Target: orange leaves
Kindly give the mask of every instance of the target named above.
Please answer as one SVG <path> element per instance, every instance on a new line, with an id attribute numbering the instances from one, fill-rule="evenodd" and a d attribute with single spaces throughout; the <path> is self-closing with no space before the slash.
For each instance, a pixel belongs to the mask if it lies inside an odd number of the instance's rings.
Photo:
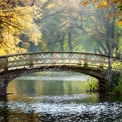
<path id="1" fill-rule="evenodd" d="M 79 2 L 84 6 L 87 6 L 89 3 L 89 1 L 87 0 Z"/>
<path id="2" fill-rule="evenodd" d="M 114 6 L 114 7 L 118 8 L 118 10 L 114 10 L 116 11 L 110 13 L 108 16 L 108 17 L 113 18 L 113 17 L 117 17 L 118 19 L 116 23 L 117 25 L 122 26 L 122 0 L 91 0 L 93 1 L 89 0 L 81 0 L 81 2 L 80 3 L 84 6 L 86 6 L 90 4 L 95 4 L 93 5 L 97 8 L 101 8 L 105 9 L 103 8 L 110 9 Z"/>
<path id="3" fill-rule="evenodd" d="M 90 2 L 95 4 L 97 8 L 107 8 L 111 6 L 111 4 L 115 4 L 118 5 L 122 4 L 122 1 L 120 0 L 91 0 L 93 1 L 87 0 L 82 0 L 80 3 L 85 6 L 89 5 L 90 3 Z"/>
<path id="4" fill-rule="evenodd" d="M 110 0 L 114 3 L 118 3 L 116 4 L 121 3 L 122 3 L 122 0 Z"/>
<path id="5" fill-rule="evenodd" d="M 94 3 L 97 3 L 99 1 L 97 0 L 93 0 Z"/>

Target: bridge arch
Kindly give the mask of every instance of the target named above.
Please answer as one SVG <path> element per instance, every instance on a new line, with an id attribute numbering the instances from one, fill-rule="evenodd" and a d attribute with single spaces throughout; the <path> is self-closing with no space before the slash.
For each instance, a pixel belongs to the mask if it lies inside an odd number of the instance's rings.
<path id="1" fill-rule="evenodd" d="M 99 91 L 102 92 L 107 90 L 107 87 L 109 82 L 106 78 L 105 80 L 105 76 L 103 79 L 102 73 L 99 69 L 99 71 L 94 69 L 89 68 L 89 70 L 85 68 L 81 68 L 78 66 L 65 66 L 67 65 L 59 66 L 52 66 L 54 65 L 46 67 L 45 66 L 37 68 L 27 68 L 16 70 L 17 69 L 10 71 L 9 72 L 6 76 L 5 74 L 5 76 L 7 80 L 5 81 L 7 81 L 6 85 L 7 83 L 6 88 L 9 83 L 10 82 L 16 78 L 21 77 L 21 76 L 37 72 L 50 71 L 59 71 L 57 72 L 64 71 L 71 71 L 85 74 L 93 77 L 97 79 L 98 79 L 99 87 Z M 106 88 L 104 87 L 102 86 L 106 86 Z"/>
<path id="2" fill-rule="evenodd" d="M 56 70 L 63 71 L 71 71 L 80 72 L 94 77 L 98 79 L 99 81 L 99 87 L 101 91 L 102 89 L 103 84 L 107 84 L 109 80 L 106 76 L 105 71 L 109 70 L 109 69 L 113 71 L 120 71 L 122 67 L 122 65 L 121 60 L 116 58 L 103 55 L 93 54 L 89 53 L 69 52 L 36 52 L 34 53 L 29 53 L 10 55 L 4 56 L 0 56 L 0 88 L 1 86 L 4 92 L 6 88 L 8 83 L 15 78 L 19 77 L 23 75 L 35 72 L 44 71 L 48 71 L 53 70 L 58 71 Z M 105 91 L 105 90 L 106 89 L 102 90 Z"/>

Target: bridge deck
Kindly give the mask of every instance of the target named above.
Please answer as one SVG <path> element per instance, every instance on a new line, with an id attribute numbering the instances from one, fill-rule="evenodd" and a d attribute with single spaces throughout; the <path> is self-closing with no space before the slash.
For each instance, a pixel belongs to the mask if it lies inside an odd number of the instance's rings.
<path id="1" fill-rule="evenodd" d="M 110 68 L 111 70 L 120 71 L 122 70 L 122 60 L 118 58 L 106 56 L 105 55 L 101 55 L 89 53 L 71 52 L 36 52 L 34 53 L 15 54 L 13 55 L 0 56 L 0 72 L 3 72 L 14 69 L 30 68 L 32 67 L 34 68 L 44 66 L 51 66 L 49 65 L 58 66 L 65 65 L 69 66 L 69 65 L 73 66 L 76 65 L 80 67 L 102 69 L 108 69 Z"/>

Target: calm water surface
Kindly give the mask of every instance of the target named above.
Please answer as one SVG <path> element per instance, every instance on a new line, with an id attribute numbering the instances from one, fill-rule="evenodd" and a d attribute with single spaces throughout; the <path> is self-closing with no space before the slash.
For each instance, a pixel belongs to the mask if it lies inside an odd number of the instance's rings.
<path id="1" fill-rule="evenodd" d="M 14 93 L 10 95 L 5 99 L 3 100 L 1 97 L 0 106 L 0 122 L 122 122 L 122 97 L 108 96 L 103 96 L 96 93 L 87 93 L 85 92 L 88 80 L 87 82 L 85 81 L 88 77 L 80 76 L 82 77 L 77 76 L 71 77 L 73 76 L 63 76 L 65 77 L 59 76 L 51 76 L 47 75 L 49 76 L 26 76 L 15 80 L 9 83 L 9 85 L 7 91 L 9 93 Z"/>

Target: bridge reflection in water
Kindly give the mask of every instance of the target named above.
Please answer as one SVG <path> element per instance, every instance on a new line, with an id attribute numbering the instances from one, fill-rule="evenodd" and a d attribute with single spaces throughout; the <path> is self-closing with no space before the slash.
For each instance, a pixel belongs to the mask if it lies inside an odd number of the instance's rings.
<path id="1" fill-rule="evenodd" d="M 36 52 L 34 53 L 15 54 L 13 55 L 0 56 L 0 86 L 1 90 L 0 91 L 1 92 L 0 94 L 6 94 L 6 88 L 9 82 L 14 79 L 23 75 L 24 75 L 35 72 L 44 71 L 71 71 L 80 72 L 85 74 L 90 75 L 98 79 L 99 81 L 99 91 L 107 91 L 110 85 L 110 82 L 112 78 L 114 75 L 118 76 L 122 70 L 122 60 L 118 58 L 102 55 L 94 54 L 90 53 L 70 52 Z"/>

